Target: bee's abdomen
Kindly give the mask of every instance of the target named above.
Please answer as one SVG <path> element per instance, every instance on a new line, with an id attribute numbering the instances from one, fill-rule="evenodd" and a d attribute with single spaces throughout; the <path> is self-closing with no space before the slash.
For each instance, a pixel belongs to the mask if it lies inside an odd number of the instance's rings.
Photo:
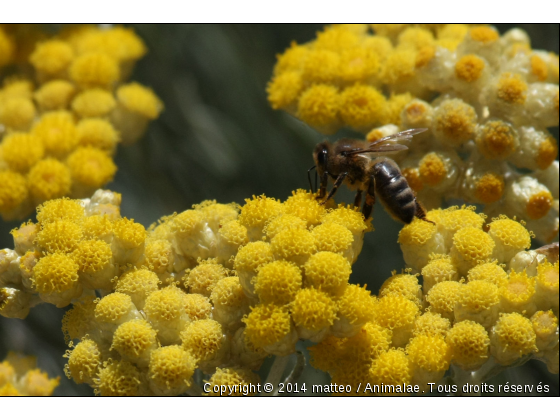
<path id="1" fill-rule="evenodd" d="M 391 214 L 398 219 L 407 224 L 412 221 L 416 212 L 416 201 L 415 196 L 404 177 L 394 164 L 383 161 L 374 165 L 376 195 L 377 195 Z"/>

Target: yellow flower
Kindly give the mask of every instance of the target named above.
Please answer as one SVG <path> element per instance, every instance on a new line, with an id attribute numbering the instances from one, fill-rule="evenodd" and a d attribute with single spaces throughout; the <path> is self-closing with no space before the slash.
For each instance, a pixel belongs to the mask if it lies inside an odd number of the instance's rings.
<path id="1" fill-rule="evenodd" d="M 72 63 L 69 69 L 70 78 L 78 85 L 82 88 L 92 88 L 96 87 L 109 88 L 120 78 L 120 71 L 117 62 L 106 54 L 100 53 L 87 53 L 76 58 Z"/>
<path id="2" fill-rule="evenodd" d="M 258 296 L 260 301 L 264 303 L 274 303 L 280 305 L 291 303 L 302 286 L 302 274 L 300 269 L 293 263 L 287 261 L 279 260 L 267 264 L 260 267 L 257 275 L 254 279 L 255 287 L 255 291 Z"/>
<path id="3" fill-rule="evenodd" d="M 82 92 L 75 97 L 72 102 L 72 110 L 78 114 L 82 118 L 86 118 L 105 117 L 116 107 L 116 102 L 111 92 L 100 88 L 92 88 Z"/>
<path id="4" fill-rule="evenodd" d="M 93 379 L 97 377 L 99 368 L 101 367 L 102 359 L 98 345 L 92 340 L 86 339 L 81 341 L 64 357 L 68 357 L 68 363 L 65 367 L 65 372 L 68 377 L 73 379 L 78 384 L 83 383 L 94 384 Z"/>
<path id="5" fill-rule="evenodd" d="M 29 58 L 30 63 L 32 64 L 39 73 L 49 77 L 63 76 L 68 67 L 74 58 L 74 54 L 70 45 L 66 42 L 58 40 L 50 40 L 38 44 Z"/>
<path id="6" fill-rule="evenodd" d="M 72 115 L 66 111 L 52 111 L 42 115 L 41 119 L 34 125 L 32 132 L 44 145 L 47 153 L 57 158 L 64 158 L 77 146 L 78 142 L 77 132 Z"/>
<path id="7" fill-rule="evenodd" d="M 39 106 L 42 111 L 51 111 L 60 110 L 68 108 L 76 92 L 76 87 L 71 82 L 64 80 L 54 80 L 44 84 L 34 93 L 34 97 Z"/>
<path id="8" fill-rule="evenodd" d="M 492 354 L 498 363 L 505 365 L 509 365 L 524 355 L 537 351 L 536 342 L 536 335 L 533 329 L 531 321 L 520 314 L 513 313 L 501 314 L 499 319 L 496 324 L 492 329 L 490 337 L 491 341 L 491 350 Z"/>
<path id="9" fill-rule="evenodd" d="M 142 383 L 140 371 L 132 363 L 125 361 L 116 361 L 112 360 L 105 363 L 100 370 L 98 378 L 94 379 L 96 387 L 96 392 L 103 396 L 135 396 L 140 395 L 140 387 Z"/>
<path id="10" fill-rule="evenodd" d="M 217 368 L 216 371 L 206 383 L 209 385 L 204 387 L 210 389 L 207 395 L 216 396 L 220 395 L 235 396 L 256 395 L 257 386 L 260 382 L 258 375 L 246 369 L 234 368 Z M 220 387 L 226 387 L 225 389 L 227 390 L 225 394 L 221 392 L 222 388 Z"/>
<path id="11" fill-rule="evenodd" d="M 297 116 L 303 121 L 319 129 L 327 134 L 332 133 L 337 130 L 338 122 L 338 114 L 341 107 L 341 103 L 340 96 L 336 87 L 325 84 L 315 84 L 303 92 L 299 98 Z"/>
<path id="12" fill-rule="evenodd" d="M 465 370 L 475 370 L 485 363 L 488 358 L 490 344 L 490 340 L 487 332 L 482 325 L 470 320 L 466 320 L 454 324 L 447 334 L 446 341 L 451 351 L 452 362 Z"/>
<path id="13" fill-rule="evenodd" d="M 298 331 L 300 338 L 307 339 L 314 341 L 319 341 L 323 337 L 317 338 L 316 334 L 331 326 L 336 316 L 336 304 L 328 295 L 320 290 L 312 288 L 306 288 L 299 291 L 291 305 L 291 314 Z"/>
<path id="14" fill-rule="evenodd" d="M 340 94 L 340 115 L 344 123 L 354 128 L 367 130 L 375 125 L 382 117 L 386 103 L 385 97 L 378 91 L 374 88 L 366 85 L 356 84 L 345 89 Z"/>
<path id="15" fill-rule="evenodd" d="M 156 395 L 177 395 L 183 393 L 190 387 L 192 377 L 196 368 L 196 358 L 188 351 L 186 351 L 176 344 L 171 346 L 162 347 L 153 351 L 150 358 L 148 376 Z"/>
<path id="16" fill-rule="evenodd" d="M 32 167 L 28 175 L 28 179 L 29 191 L 36 202 L 39 203 L 64 196 L 70 192 L 71 184 L 71 177 L 69 168 L 59 161 L 54 159 L 44 159 Z"/>
<path id="17" fill-rule="evenodd" d="M 326 251 L 322 251 L 313 255 L 308 259 L 303 268 L 305 273 L 304 282 L 306 287 L 312 287 L 323 291 L 334 297 L 342 295 L 347 287 L 349 278 L 352 271 L 349 261 L 341 255 Z"/>

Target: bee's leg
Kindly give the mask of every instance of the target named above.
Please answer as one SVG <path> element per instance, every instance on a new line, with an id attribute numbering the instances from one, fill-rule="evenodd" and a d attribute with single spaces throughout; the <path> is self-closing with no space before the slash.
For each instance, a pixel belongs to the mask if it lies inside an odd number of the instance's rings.
<path id="1" fill-rule="evenodd" d="M 316 198 L 320 199 L 324 198 L 327 192 L 328 180 L 328 175 L 329 175 L 327 171 L 325 171 L 320 177 L 320 184 L 318 194 Z"/>
<path id="2" fill-rule="evenodd" d="M 363 206 L 362 211 L 366 221 L 371 215 L 373 207 L 375 203 L 375 181 L 374 176 L 370 176 L 370 180 L 366 194 L 365 202 Z"/>
<path id="3" fill-rule="evenodd" d="M 314 191 L 311 179 L 311 175 L 310 173 L 314 168 L 315 170 L 316 166 L 314 166 L 308 170 L 308 179 L 310 187 L 311 192 L 313 193 L 316 191 Z M 316 176 L 316 173 L 315 174 Z"/>
<path id="4" fill-rule="evenodd" d="M 426 216 L 426 211 L 422 204 L 415 198 L 416 206 L 416 211 L 415 215 L 417 218 L 427 222 L 435 225 L 436 224 L 432 221 L 428 220 Z"/>
<path id="5" fill-rule="evenodd" d="M 331 198 L 336 194 L 337 190 L 344 180 L 348 174 L 347 172 L 344 172 L 340 174 L 339 175 L 335 181 L 332 189 L 327 197 L 321 204 L 322 205 L 323 205 Z"/>
<path id="6" fill-rule="evenodd" d="M 362 195 L 363 191 L 359 189 L 358 189 L 355 197 L 354 206 L 358 208 L 360 207 L 362 199 Z"/>

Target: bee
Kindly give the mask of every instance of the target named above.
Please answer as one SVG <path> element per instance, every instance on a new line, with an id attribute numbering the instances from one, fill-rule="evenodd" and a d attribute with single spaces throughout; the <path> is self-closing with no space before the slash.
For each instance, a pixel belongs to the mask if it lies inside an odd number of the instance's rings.
<path id="1" fill-rule="evenodd" d="M 406 224 L 412 223 L 414 216 L 431 223 L 426 217 L 425 209 L 417 200 L 415 194 L 402 174 L 396 162 L 382 155 L 407 150 L 407 146 L 397 142 L 401 141 L 410 141 L 413 136 L 428 130 L 424 128 L 416 128 L 407 130 L 370 142 L 353 139 L 342 139 L 332 144 L 327 141 L 318 144 L 312 154 L 316 165 L 309 170 L 316 168 L 320 179 L 320 187 L 317 199 L 323 199 L 326 195 L 329 177 L 334 180 L 333 188 L 321 204 L 324 204 L 335 195 L 340 185 L 344 183 L 352 190 L 357 190 L 354 203 L 355 207 L 360 207 L 362 200 L 362 193 L 366 193 L 365 203 L 361 209 L 366 221 L 370 216 L 377 196 L 391 216 Z"/>

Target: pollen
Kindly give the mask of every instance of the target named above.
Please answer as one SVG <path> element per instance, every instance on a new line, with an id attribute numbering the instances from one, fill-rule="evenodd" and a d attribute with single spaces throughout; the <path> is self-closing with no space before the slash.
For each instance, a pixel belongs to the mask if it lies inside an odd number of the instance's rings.
<path id="1" fill-rule="evenodd" d="M 337 304 L 325 292 L 312 288 L 307 288 L 299 291 L 291 305 L 291 312 L 295 325 L 313 331 L 318 331 L 324 328 L 327 328 L 332 325 L 337 313 Z"/>
<path id="2" fill-rule="evenodd" d="M 483 155 L 486 158 L 492 160 L 496 159 L 501 160 L 505 159 L 511 155 L 519 146 L 519 142 L 517 134 L 514 128 L 509 124 L 503 121 L 497 120 L 490 121 L 481 126 L 476 135 L 476 142 L 478 149 Z"/>
<path id="3" fill-rule="evenodd" d="M 223 334 L 221 325 L 216 321 L 208 319 L 191 322 L 180 334 L 184 349 L 191 352 L 197 361 L 206 361 L 215 357 L 223 344 Z"/>
<path id="4" fill-rule="evenodd" d="M 419 285 L 417 276 L 409 274 L 399 274 L 393 273 L 393 275 L 384 282 L 381 287 L 379 292 L 379 296 L 382 297 L 390 295 L 396 295 L 404 297 L 413 302 L 418 306 L 421 307 L 421 286 Z"/>
<path id="5" fill-rule="evenodd" d="M 485 67 L 485 63 L 483 59 L 473 54 L 469 54 L 462 57 L 458 60 L 455 66 L 455 74 L 457 78 L 469 83 L 471 83 L 479 79 L 481 76 Z"/>
<path id="6" fill-rule="evenodd" d="M 292 193 L 292 194 L 284 203 L 284 210 L 286 214 L 293 215 L 298 217 L 306 222 L 308 224 L 303 228 L 314 226 L 320 224 L 322 217 L 326 214 L 326 210 L 319 203 L 316 199 L 315 194 L 302 189 L 300 189 Z"/>
<path id="7" fill-rule="evenodd" d="M 221 265 L 214 262 L 214 260 L 209 260 L 200 264 L 191 270 L 186 277 L 185 282 L 185 287 L 187 287 L 191 293 L 197 293 L 209 297 L 217 283 L 222 279 L 228 276 L 228 270 Z"/>
<path id="8" fill-rule="evenodd" d="M 481 312 L 479 311 L 490 309 L 499 302 L 498 287 L 491 283 L 483 281 L 478 281 L 474 280 L 469 282 L 461 287 L 457 302 L 466 310 L 470 312 Z"/>
<path id="9" fill-rule="evenodd" d="M 386 99 L 380 92 L 371 86 L 358 84 L 344 89 L 340 95 L 340 115 L 344 123 L 354 128 L 367 127 L 371 127 L 379 121 L 386 104 Z"/>
<path id="10" fill-rule="evenodd" d="M 265 227 L 264 231 L 270 240 L 276 236 L 280 232 L 284 230 L 292 228 L 305 229 L 307 228 L 307 222 L 301 218 L 295 215 L 289 214 L 283 214 L 270 221 Z"/>
<path id="11" fill-rule="evenodd" d="M 70 253 L 76 249 L 83 236 L 81 227 L 76 223 L 69 220 L 60 220 L 44 225 L 36 238 L 36 244 L 45 251 L 51 253 L 57 252 L 64 253 Z"/>
<path id="12" fill-rule="evenodd" d="M 538 81 L 543 82 L 547 80 L 548 74 L 548 67 L 546 63 L 542 58 L 537 55 L 532 55 L 530 60 L 531 72 L 536 78 Z"/>
<path id="13" fill-rule="evenodd" d="M 419 368 L 428 372 L 440 372 L 443 374 L 449 367 L 451 359 L 451 353 L 448 345 L 443 337 L 439 335 L 426 335 L 420 334 L 410 340 L 406 348 L 409 359 L 415 368 Z"/>
<path id="14" fill-rule="evenodd" d="M 245 334 L 247 338 L 255 347 L 260 348 L 271 345 L 276 343 L 286 336 L 291 331 L 291 318 L 286 308 L 273 304 L 260 304 L 252 309 L 251 313 L 241 320 L 246 324 Z"/>
<path id="15" fill-rule="evenodd" d="M 37 218 L 38 222 L 44 225 L 60 220 L 69 220 L 75 222 L 80 222 L 85 218 L 84 209 L 79 200 L 71 200 L 67 198 L 62 198 L 48 201 L 37 207 Z"/>
<path id="16" fill-rule="evenodd" d="M 391 96 L 382 109 L 381 117 L 380 121 L 382 125 L 392 124 L 400 126 L 401 124 L 401 115 L 403 110 L 409 102 L 411 102 L 414 98 L 411 94 L 407 93 L 402 94 L 392 94 Z"/>
<path id="17" fill-rule="evenodd" d="M 437 136 L 439 134 L 442 141 L 453 146 L 458 146 L 473 138 L 477 122 L 477 116 L 473 107 L 459 99 L 449 99 L 443 101 L 436 109 L 434 115 L 434 127 Z"/>
<path id="18" fill-rule="evenodd" d="M 340 56 L 336 53 L 331 51 L 320 49 L 312 50 L 307 54 L 302 69 L 303 76 L 305 80 L 314 83 L 331 83 L 337 76 L 340 63 Z"/>
<path id="19" fill-rule="evenodd" d="M 267 88 L 268 100 L 273 109 L 279 109 L 286 108 L 296 103 L 297 100 L 304 88 L 304 84 L 302 78 L 301 73 L 296 71 L 287 71 L 277 75 L 268 83 Z"/>
<path id="20" fill-rule="evenodd" d="M 431 288 L 425 300 L 430 304 L 430 311 L 433 312 L 438 313 L 443 317 L 452 320 L 455 306 L 459 299 L 459 295 L 462 285 L 461 283 L 454 281 L 445 281 L 438 283 Z"/>
<path id="21" fill-rule="evenodd" d="M 531 302 L 535 292 L 535 279 L 528 277 L 524 269 L 520 274 L 512 270 L 509 276 L 509 281 L 500 287 L 499 292 L 501 303 L 501 310 L 504 312 L 530 312 L 534 311 L 534 306 L 531 311 Z"/>
<path id="22" fill-rule="evenodd" d="M 221 237 L 225 239 L 229 244 L 233 245 L 236 249 L 243 245 L 247 244 L 249 241 L 248 235 L 246 227 L 240 224 L 238 220 L 233 220 L 223 224 L 219 229 L 219 233 Z"/>
<path id="23" fill-rule="evenodd" d="M 476 369 L 486 362 L 488 358 L 490 344 L 490 340 L 487 332 L 483 326 L 471 320 L 466 320 L 456 323 L 449 331 L 446 337 L 446 341 L 451 351 L 451 358 L 453 363 L 466 370 L 472 370 Z"/>
<path id="24" fill-rule="evenodd" d="M 408 49 L 396 50 L 391 52 L 387 57 L 380 75 L 382 82 L 389 84 L 394 84 L 401 83 L 410 79 L 414 75 L 416 66 L 416 52 Z"/>
<path id="25" fill-rule="evenodd" d="M 502 267 L 495 261 L 477 265 L 471 269 L 468 273 L 468 282 L 477 281 L 483 281 L 494 284 L 499 287 L 508 282 L 508 275 Z"/>
<path id="26" fill-rule="evenodd" d="M 495 244 L 492 238 L 487 233 L 472 227 L 466 227 L 457 231 L 457 232 L 453 237 L 453 247 L 462 258 L 475 265 L 478 261 L 483 261 L 489 258 L 492 254 Z"/>
<path id="27" fill-rule="evenodd" d="M 505 188 L 505 184 L 502 176 L 491 172 L 485 174 L 476 181 L 474 194 L 477 200 L 482 203 L 487 204 L 492 203 L 498 201 L 502 198 Z"/>
<path id="28" fill-rule="evenodd" d="M 499 99 L 511 104 L 521 104 L 525 103 L 528 87 L 518 74 L 504 73 L 500 77 L 497 86 L 497 95 Z"/>
<path id="29" fill-rule="evenodd" d="M 360 82 L 364 83 L 368 82 L 371 78 L 376 76 L 379 70 L 380 66 L 378 57 L 372 49 L 361 46 L 342 51 L 340 57 L 341 65 L 339 69 L 339 77 L 343 80 L 348 83 Z"/>
<path id="30" fill-rule="evenodd" d="M 83 220 L 82 224 L 84 239 L 101 239 L 105 240 L 111 237 L 113 232 L 113 226 L 109 218 L 105 215 L 94 215 L 88 217 Z"/>
<path id="31" fill-rule="evenodd" d="M 537 350 L 536 345 L 536 335 L 533 329 L 531 321 L 518 313 L 510 313 L 506 314 L 501 314 L 499 319 L 493 328 L 491 338 L 493 355 L 497 358 L 498 362 L 507 364 L 514 360 Z M 509 353 L 509 357 L 501 357 L 500 353 Z"/>
<path id="32" fill-rule="evenodd" d="M 430 61 L 434 58 L 436 53 L 436 49 L 434 45 L 426 45 L 418 49 L 415 62 L 415 68 L 421 68 L 427 66 Z"/>
<path id="33" fill-rule="evenodd" d="M 19 97 L 15 97 L 11 98 L 7 98 L 0 108 L 0 123 L 11 129 L 24 131 L 28 129 L 35 117 L 36 113 L 35 107 L 30 99 Z"/>
<path id="34" fill-rule="evenodd" d="M 274 259 L 270 244 L 266 242 L 259 241 L 255 242 L 250 242 L 239 250 L 235 258 L 234 265 L 235 270 L 252 271 L 265 264 L 273 261 Z"/>
<path id="35" fill-rule="evenodd" d="M 161 389 L 174 391 L 174 393 L 180 390 L 184 392 L 191 384 L 191 380 L 197 365 L 197 361 L 191 352 L 186 351 L 176 344 L 170 346 L 162 347 L 152 352 L 150 356 L 149 370 L 148 375 L 152 383 Z"/>
<path id="36" fill-rule="evenodd" d="M 102 53 L 87 53 L 76 58 L 72 63 L 69 70 L 70 78 L 82 88 L 92 88 L 96 87 L 109 88 L 119 79 L 120 73 L 118 65 L 116 61 L 107 55 Z"/>
<path id="37" fill-rule="evenodd" d="M 126 217 L 116 221 L 113 226 L 113 230 L 115 237 L 119 239 L 124 246 L 129 249 L 138 247 L 145 241 L 146 237 L 146 232 L 145 227 L 140 224 L 134 222 L 134 219 L 127 219 Z"/>
<path id="38" fill-rule="evenodd" d="M 337 301 L 339 318 L 342 317 L 346 318 L 352 325 L 361 325 L 373 319 L 375 311 L 375 300 L 371 297 L 371 292 L 364 287 L 360 287 L 359 285 L 351 284 L 345 288 L 342 296 Z"/>
<path id="39" fill-rule="evenodd" d="M 370 372 L 374 379 L 375 384 L 394 385 L 411 384 L 413 369 L 407 356 L 403 350 L 399 349 L 391 349 L 379 355 L 377 359 L 375 359 L 371 367 Z"/>
<path id="40" fill-rule="evenodd" d="M 453 264 L 450 257 L 446 255 L 432 255 L 427 265 L 422 268 L 421 272 L 423 279 L 423 293 L 427 294 L 434 285 L 444 281 L 458 281 L 459 275 L 457 269 Z"/>
<path id="41" fill-rule="evenodd" d="M 101 366 L 102 359 L 100 351 L 97 344 L 93 340 L 85 339 L 78 343 L 71 352 L 68 361 L 67 369 L 65 370 L 77 384 L 86 383 L 93 384 L 93 378 L 97 377 L 98 371 Z"/>
<path id="42" fill-rule="evenodd" d="M 72 255 L 73 259 L 78 265 L 80 271 L 87 273 L 96 273 L 106 268 L 111 261 L 112 257 L 111 247 L 106 242 L 98 240 L 87 240 L 79 243 Z"/>
<path id="43" fill-rule="evenodd" d="M 257 275 L 254 279 L 255 285 L 255 291 L 259 297 L 260 301 L 264 303 L 274 303 L 280 305 L 291 303 L 302 286 L 302 274 L 300 269 L 293 263 L 281 260 L 272 262 L 260 267 Z"/>
<path id="44" fill-rule="evenodd" d="M 413 332 L 413 336 L 422 335 L 426 335 L 431 336 L 438 335 L 444 338 L 451 327 L 451 323 L 448 319 L 443 317 L 437 313 L 428 311 L 416 318 L 414 325 Z"/>
<path id="45" fill-rule="evenodd" d="M 215 372 L 206 383 L 208 383 L 210 391 L 207 395 L 216 396 L 221 394 L 213 391 L 215 387 L 220 387 L 225 386 L 228 391 L 227 396 L 241 396 L 254 395 L 256 391 L 255 385 L 260 383 L 260 378 L 254 373 L 247 369 L 235 368 L 217 368 Z M 248 386 L 249 392 L 244 391 L 245 386 Z"/>
<path id="46" fill-rule="evenodd" d="M 438 154 L 433 152 L 424 156 L 419 163 L 419 172 L 421 181 L 425 184 L 433 187 L 439 185 L 442 181 L 446 179 L 448 171 L 446 166 L 444 162 Z"/>
<path id="47" fill-rule="evenodd" d="M 402 171 L 403 176 L 406 178 L 408 184 L 415 192 L 419 192 L 423 190 L 424 184 L 420 177 L 420 173 L 418 168 L 404 168 Z"/>
<path id="48" fill-rule="evenodd" d="M 488 232 L 495 242 L 495 243 L 500 245 L 507 249 L 511 249 L 513 254 L 521 251 L 530 248 L 531 244 L 531 235 L 523 225 L 515 220 L 503 217 L 493 221 L 488 225 L 489 229 Z"/>
<path id="49" fill-rule="evenodd" d="M 76 96 L 72 102 L 72 110 L 82 118 L 106 117 L 116 106 L 116 102 L 111 93 L 103 89 L 97 88 L 93 88 L 84 91 Z"/>
<path id="50" fill-rule="evenodd" d="M 548 191 L 541 191 L 530 196 L 526 206 L 526 210 L 527 214 L 531 219 L 535 220 L 540 219 L 547 215 L 549 211 L 552 207 L 554 200 L 552 194 Z"/>
<path id="51" fill-rule="evenodd" d="M 41 258 L 34 267 L 32 281 L 38 292 L 44 294 L 61 293 L 71 289 L 78 283 L 78 265 L 69 256 L 61 254 L 55 253 Z"/>
<path id="52" fill-rule="evenodd" d="M 351 231 L 353 235 L 360 235 L 369 228 L 365 221 L 362 213 L 349 206 L 347 207 L 339 204 L 339 207 L 328 212 L 322 219 L 323 223 L 327 223 L 329 222 L 336 223 L 345 227 Z"/>
<path id="53" fill-rule="evenodd" d="M 315 227 L 311 232 L 315 239 L 316 246 L 318 251 L 327 251 L 335 253 L 342 253 L 351 247 L 353 240 L 353 234 L 345 227 L 336 223 L 326 222 L 320 225 Z"/>
<path id="54" fill-rule="evenodd" d="M 99 376 L 95 381 L 98 391 L 101 396 L 136 396 L 140 394 L 141 377 L 140 371 L 132 363 L 125 361 L 115 361 L 111 360 L 100 369 Z"/>
<path id="55" fill-rule="evenodd" d="M 266 197 L 263 195 L 257 197 L 255 196 L 251 199 L 246 199 L 246 204 L 241 209 L 239 217 L 239 223 L 247 228 L 255 231 L 255 239 L 260 239 L 260 234 L 262 237 L 262 230 L 267 222 L 278 216 L 283 211 L 283 205 L 276 199 Z M 249 237 L 253 236 L 250 233 Z"/>
<path id="56" fill-rule="evenodd" d="M 349 278 L 352 271 L 350 264 L 347 259 L 341 255 L 326 251 L 322 251 L 311 256 L 304 265 L 305 276 L 304 280 L 306 287 L 311 287 L 322 290 L 332 296 L 341 296 L 347 286 Z"/>
<path id="57" fill-rule="evenodd" d="M 95 318 L 100 322 L 112 323 L 120 319 L 131 312 L 134 308 L 134 305 L 129 295 L 117 292 L 113 292 L 100 300 L 95 307 Z"/>
<path id="58" fill-rule="evenodd" d="M 134 319 L 121 324 L 116 330 L 113 336 L 111 350 L 116 350 L 123 356 L 133 359 L 139 358 L 146 355 L 146 353 L 157 348 L 157 334 L 149 322 L 142 319 Z"/>
<path id="59" fill-rule="evenodd" d="M 47 153 L 57 158 L 63 158 L 75 148 L 78 143 L 78 139 L 76 127 L 74 123 L 72 115 L 66 111 L 52 111 L 42 115 L 41 119 L 36 123 L 31 132 L 43 142 Z"/>
<path id="60" fill-rule="evenodd" d="M 155 94 L 152 89 L 148 88 L 137 83 L 133 82 L 126 85 L 120 86 L 117 90 L 116 94 L 119 104 L 125 107 L 129 111 L 133 113 L 138 114 L 148 119 L 152 120 L 157 118 L 163 109 L 163 104 Z"/>
<path id="61" fill-rule="evenodd" d="M 191 293 L 183 295 L 184 301 L 185 311 L 188 316 L 190 320 L 194 321 L 199 320 L 206 319 L 210 317 L 212 313 L 212 305 L 209 299 L 205 296 L 198 294 Z M 218 295 L 219 289 L 214 296 L 216 300 L 221 302 L 224 296 Z M 231 297 L 227 295 L 228 301 L 230 301 Z"/>
<path id="62" fill-rule="evenodd" d="M 66 42 L 58 40 L 51 40 L 45 42 L 39 43 L 29 58 L 30 63 L 34 66 L 37 71 L 48 76 L 54 76 L 61 75 L 68 67 L 74 58 L 74 54 L 71 45 Z"/>
<path id="63" fill-rule="evenodd" d="M 88 118 L 80 121 L 77 127 L 78 133 L 79 145 L 85 147 L 90 146 L 104 151 L 109 154 L 113 153 L 119 140 L 119 134 L 110 123 L 103 119 L 97 118 Z"/>
<path id="64" fill-rule="evenodd" d="M 271 240 L 271 249 L 276 259 L 284 259 L 293 262 L 300 266 L 304 264 L 312 254 L 316 253 L 317 249 L 315 244 L 315 240 L 313 236 L 309 231 L 302 229 L 288 229 L 280 232 Z"/>
<path id="65" fill-rule="evenodd" d="M 376 309 L 376 320 L 381 326 L 392 329 L 403 327 L 412 324 L 420 312 L 416 303 L 408 299 L 404 296 L 393 294 L 387 294 L 379 299 Z"/>
<path id="66" fill-rule="evenodd" d="M 34 93 L 34 97 L 41 110 L 46 111 L 62 110 L 68 108 L 70 103 L 76 92 L 76 87 L 71 82 L 64 80 L 54 80 L 44 84 Z"/>
<path id="67" fill-rule="evenodd" d="M 537 156 L 536 157 L 536 163 L 539 169 L 543 170 L 549 167 L 553 163 L 556 158 L 558 154 L 558 146 L 556 140 L 551 136 L 540 143 Z"/>
<path id="68" fill-rule="evenodd" d="M 485 44 L 495 41 L 499 38 L 499 33 L 494 29 L 490 27 L 486 26 L 478 26 L 472 28 L 469 32 L 470 37 L 475 41 Z"/>
<path id="69" fill-rule="evenodd" d="M 175 286 L 169 286 L 159 290 L 155 291 L 148 295 L 146 299 L 144 310 L 148 318 L 157 321 L 170 321 L 178 319 L 184 312 L 184 297 L 185 293 Z"/>
<path id="70" fill-rule="evenodd" d="M 69 156 L 67 161 L 73 180 L 93 189 L 101 187 L 112 180 L 117 169 L 112 159 L 105 153 L 97 148 L 89 147 L 79 147 Z"/>
<path id="71" fill-rule="evenodd" d="M 425 244 L 432 239 L 432 237 L 436 234 L 437 228 L 432 224 L 415 218 L 410 224 L 404 226 L 399 233 L 398 242 L 403 245 L 414 246 L 420 246 Z"/>
<path id="72" fill-rule="evenodd" d="M 5 136 L 2 142 L 2 157 L 10 169 L 19 172 L 25 173 L 44 156 L 44 147 L 40 140 L 31 134 L 25 133 L 18 133 L 16 132 Z"/>
<path id="73" fill-rule="evenodd" d="M 143 309 L 147 296 L 157 291 L 158 287 L 159 279 L 155 273 L 145 269 L 139 269 L 130 271 L 120 277 L 116 284 L 115 292 L 123 293 L 130 296 L 133 302 L 138 309 Z"/>
<path id="74" fill-rule="evenodd" d="M 280 74 L 289 71 L 296 70 L 300 70 L 307 55 L 309 51 L 308 46 L 304 45 L 298 45 L 294 40 L 286 51 L 282 54 L 278 54 L 276 58 L 277 58 L 277 62 L 274 68 L 274 74 Z"/>
<path id="75" fill-rule="evenodd" d="M 320 84 L 316 84 L 305 90 L 299 98 L 297 115 L 302 120 L 312 126 L 328 126 L 337 123 L 341 100 L 337 88 L 330 85 Z"/>

